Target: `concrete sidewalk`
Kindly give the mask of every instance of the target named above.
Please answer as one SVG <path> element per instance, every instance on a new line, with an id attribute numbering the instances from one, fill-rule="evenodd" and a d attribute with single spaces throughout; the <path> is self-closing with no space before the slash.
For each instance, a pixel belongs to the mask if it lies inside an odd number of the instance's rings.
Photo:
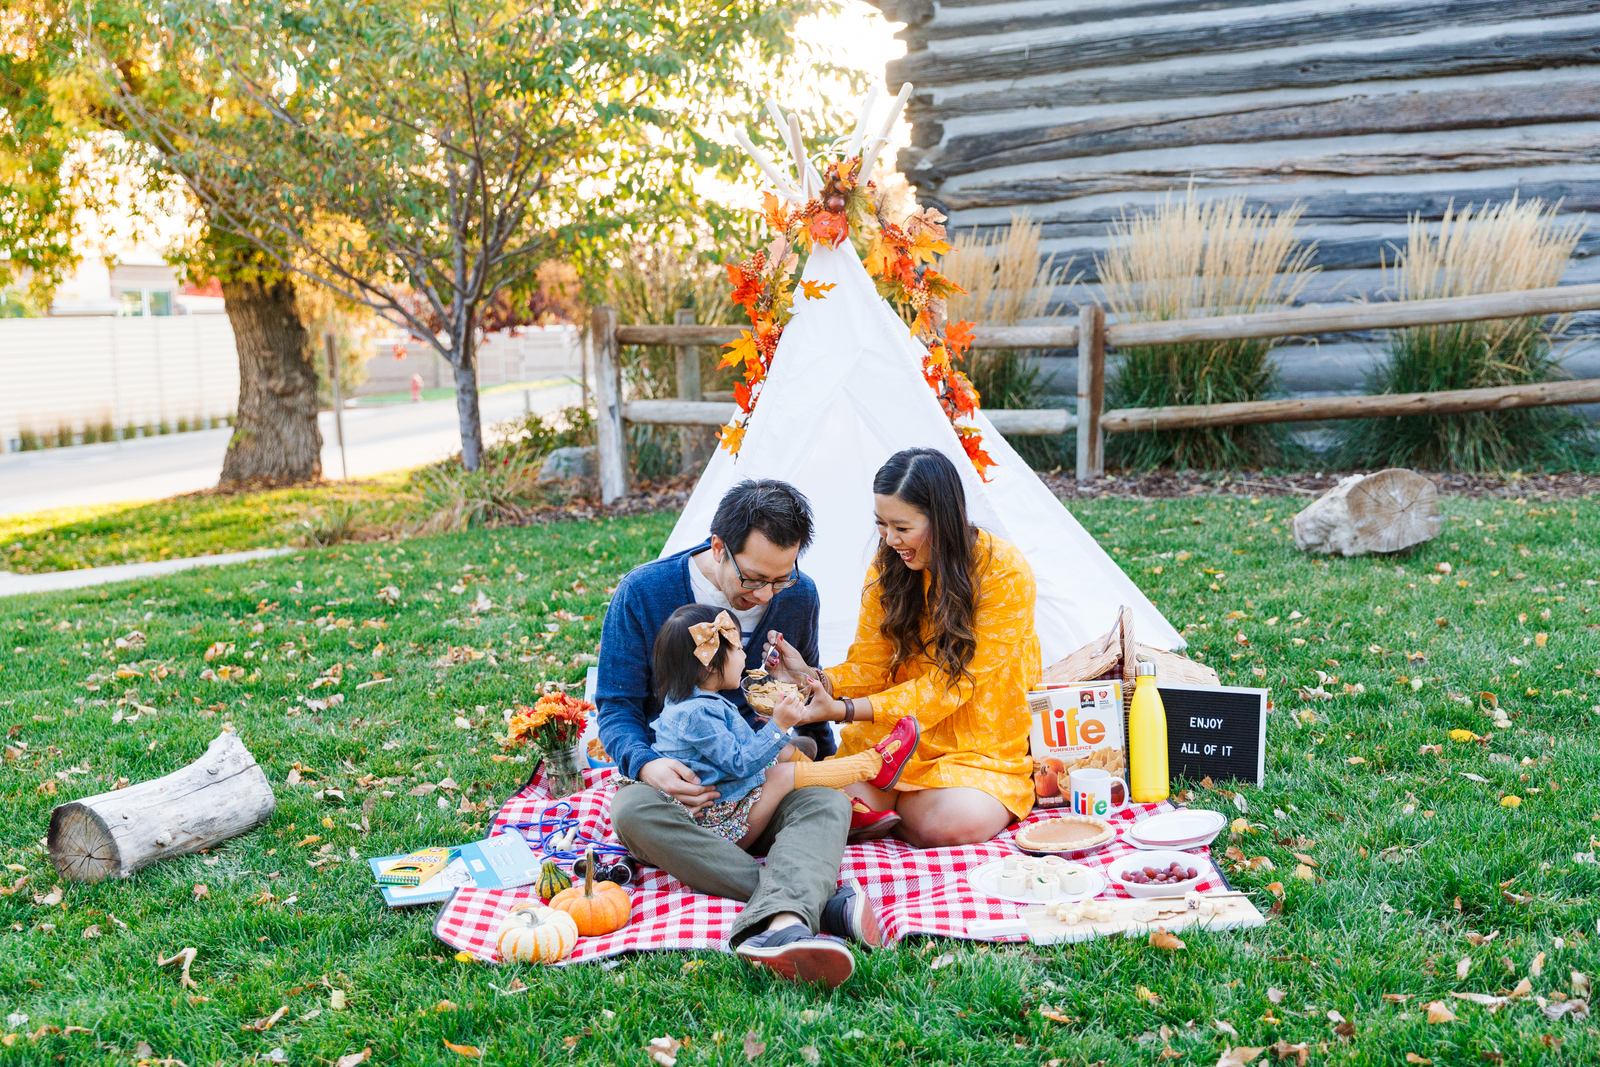
<path id="1" fill-rule="evenodd" d="M 290 554 L 299 550 L 291 548 L 272 548 L 160 561 L 75 569 L 32 575 L 21 575 L 0 571 L 0 597 L 73 589 L 139 578 L 170 574 L 201 567 L 213 567 Z"/>

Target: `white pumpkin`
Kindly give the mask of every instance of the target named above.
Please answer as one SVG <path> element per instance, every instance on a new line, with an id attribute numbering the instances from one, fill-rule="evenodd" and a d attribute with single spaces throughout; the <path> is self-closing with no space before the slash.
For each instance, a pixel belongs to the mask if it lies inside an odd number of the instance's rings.
<path id="1" fill-rule="evenodd" d="M 508 917 L 498 937 L 497 950 L 501 961 L 553 963 L 566 958 L 572 952 L 578 938 L 577 926 L 572 917 L 564 912 L 540 905 L 518 905 Z"/>

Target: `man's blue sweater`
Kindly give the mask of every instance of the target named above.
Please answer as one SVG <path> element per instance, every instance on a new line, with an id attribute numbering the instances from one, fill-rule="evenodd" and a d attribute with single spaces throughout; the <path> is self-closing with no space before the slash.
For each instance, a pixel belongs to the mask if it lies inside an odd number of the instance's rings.
<path id="1" fill-rule="evenodd" d="M 607 608 L 600 645 L 596 699 L 600 740 L 625 776 L 636 778 L 644 765 L 655 759 L 653 722 L 663 706 L 653 691 L 652 653 L 659 629 L 676 609 L 695 601 L 689 578 L 690 557 L 710 548 L 709 539 L 694 548 L 639 566 L 622 579 Z M 809 663 L 816 663 L 819 599 L 814 582 L 801 572 L 796 584 L 775 595 L 746 646 L 746 663 L 752 669 L 758 665 L 767 631 L 779 631 Z M 799 727 L 796 732 L 816 739 L 819 758 L 832 754 L 837 748 L 827 723 Z M 754 728 L 756 719 L 741 689 L 723 692 Z"/>

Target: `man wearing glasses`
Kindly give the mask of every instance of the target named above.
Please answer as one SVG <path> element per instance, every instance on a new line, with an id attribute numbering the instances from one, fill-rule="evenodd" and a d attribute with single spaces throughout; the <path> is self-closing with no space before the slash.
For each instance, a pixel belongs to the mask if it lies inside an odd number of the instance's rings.
<path id="1" fill-rule="evenodd" d="M 651 722 L 662 710 L 652 680 L 652 651 L 658 631 L 672 613 L 689 602 L 727 609 L 741 625 L 748 666 L 759 665 L 767 638 L 780 634 L 809 662 L 817 661 L 818 595 L 813 581 L 797 569 L 798 558 L 812 540 L 812 514 L 806 498 L 790 484 L 774 480 L 745 480 L 726 492 L 713 518 L 709 539 L 692 549 L 640 566 L 623 578 L 611 600 L 603 626 L 596 695 L 600 740 L 630 783 L 619 789 L 612 803 L 612 824 L 623 844 L 641 861 L 662 868 L 697 892 L 748 901 L 733 927 L 729 945 L 751 962 L 788 978 L 836 986 L 853 972 L 853 957 L 841 937 L 878 945 L 882 940 L 866 896 L 853 886 L 836 887 L 850 820 L 849 798 L 837 789 L 799 789 L 786 796 L 750 853 L 695 823 L 691 813 L 720 797 L 681 763 L 654 752 Z M 816 742 L 818 759 L 835 752 L 834 734 L 820 718 L 798 731 Z M 755 726 L 758 722 L 741 689 L 723 692 Z M 766 853 L 765 867 L 754 857 Z"/>

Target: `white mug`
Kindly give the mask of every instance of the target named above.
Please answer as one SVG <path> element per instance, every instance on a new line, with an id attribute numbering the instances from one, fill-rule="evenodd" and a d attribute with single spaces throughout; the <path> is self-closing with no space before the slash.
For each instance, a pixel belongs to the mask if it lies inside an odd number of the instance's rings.
<path id="1" fill-rule="evenodd" d="M 1128 796 L 1126 785 L 1123 779 L 1099 768 L 1081 768 L 1070 771 L 1071 810 L 1077 814 L 1106 817 L 1127 807 Z"/>

